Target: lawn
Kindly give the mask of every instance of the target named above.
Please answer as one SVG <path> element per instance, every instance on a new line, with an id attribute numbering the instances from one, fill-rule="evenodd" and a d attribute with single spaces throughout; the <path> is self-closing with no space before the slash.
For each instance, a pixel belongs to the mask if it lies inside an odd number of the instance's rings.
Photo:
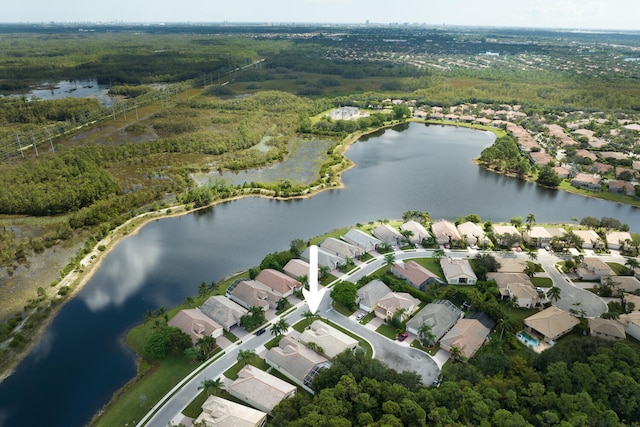
<path id="1" fill-rule="evenodd" d="M 411 260 L 424 267 L 436 275 L 445 282 L 445 278 L 441 270 L 440 261 L 438 258 L 419 258 Z"/>
<path id="2" fill-rule="evenodd" d="M 611 268 L 616 275 L 623 276 L 629 276 L 633 275 L 633 272 L 627 267 L 626 266 L 619 263 L 613 262 L 607 262 L 606 264 Z"/>
<path id="3" fill-rule="evenodd" d="M 231 367 L 223 373 L 224 376 L 232 380 L 237 380 L 239 371 L 244 367 L 244 363 L 238 361 Z M 264 359 L 261 358 L 256 355 L 250 364 L 266 372 L 269 368 L 269 366 Z"/>
<path id="4" fill-rule="evenodd" d="M 351 309 L 343 304 L 335 301 L 333 301 L 332 304 L 334 310 L 346 317 L 348 317 L 352 315 L 352 314 L 356 311 Z"/>
<path id="5" fill-rule="evenodd" d="M 396 329 L 386 324 L 383 324 L 377 328 L 376 332 L 392 340 L 396 340 Z"/>
<path id="6" fill-rule="evenodd" d="M 553 286 L 553 282 L 550 278 L 538 277 L 534 277 L 530 279 L 533 285 L 537 287 L 546 288 L 550 288 Z"/>

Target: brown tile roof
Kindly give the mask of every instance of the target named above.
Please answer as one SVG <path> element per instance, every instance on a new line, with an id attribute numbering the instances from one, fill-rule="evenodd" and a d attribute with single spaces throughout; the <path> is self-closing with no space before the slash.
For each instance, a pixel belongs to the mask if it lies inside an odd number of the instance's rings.
<path id="1" fill-rule="evenodd" d="M 575 327 L 580 321 L 566 312 L 553 306 L 548 308 L 525 319 L 524 324 L 544 336 L 549 340 L 554 340 L 565 334 Z"/>
<path id="2" fill-rule="evenodd" d="M 440 347 L 450 352 L 453 347 L 457 347 L 466 358 L 471 358 L 483 343 L 491 330 L 485 326 L 479 321 L 475 319 L 460 319 L 442 338 L 440 342 Z"/>
<path id="3" fill-rule="evenodd" d="M 301 283 L 289 276 L 274 269 L 263 269 L 258 275 L 255 280 L 266 285 L 279 294 L 284 295 L 288 293 L 295 288 L 299 289 L 301 287 Z"/>

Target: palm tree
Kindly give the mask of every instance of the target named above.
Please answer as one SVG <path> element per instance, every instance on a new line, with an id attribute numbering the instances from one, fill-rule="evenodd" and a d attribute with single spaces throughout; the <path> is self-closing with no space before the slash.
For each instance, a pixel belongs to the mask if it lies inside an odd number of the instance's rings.
<path id="1" fill-rule="evenodd" d="M 309 283 L 308 275 L 304 274 L 306 275 L 298 276 L 296 280 L 301 283 L 302 287 L 302 288 L 306 288 Z"/>
<path id="2" fill-rule="evenodd" d="M 627 257 L 626 259 L 625 266 L 626 266 L 635 273 L 636 268 L 640 268 L 640 262 L 636 259 L 631 257 Z"/>
<path id="3" fill-rule="evenodd" d="M 302 317 L 306 319 L 307 321 L 307 328 L 309 328 L 311 323 L 312 323 L 312 320 L 319 318 L 319 315 L 316 313 L 312 313 L 312 312 L 308 310 L 302 313 Z"/>
<path id="4" fill-rule="evenodd" d="M 385 260 L 385 265 L 388 266 L 392 266 L 395 262 L 396 261 L 395 254 L 393 253 L 387 253 L 384 258 Z"/>
<path id="5" fill-rule="evenodd" d="M 244 366 L 245 366 L 253 361 L 256 356 L 256 352 L 251 349 L 247 349 L 249 350 L 239 350 L 237 357 L 237 361 L 241 363 L 243 367 Z"/>
<path id="6" fill-rule="evenodd" d="M 212 394 L 216 394 L 224 388 L 224 384 L 220 378 L 213 380 L 205 378 L 201 383 L 197 390 L 202 390 L 202 389 L 206 390 L 208 397 Z"/>
<path id="7" fill-rule="evenodd" d="M 536 217 L 533 213 L 529 213 L 526 218 L 525 221 L 527 224 L 532 225 L 536 223 Z"/>
<path id="8" fill-rule="evenodd" d="M 561 290 L 559 287 L 553 286 L 547 291 L 547 297 L 551 300 L 555 302 L 556 302 L 560 299 L 561 295 Z"/>
<path id="9" fill-rule="evenodd" d="M 143 316 L 145 324 L 154 317 L 154 311 L 149 309 L 150 310 L 147 310 Z"/>
<path id="10" fill-rule="evenodd" d="M 329 275 L 331 270 L 329 266 L 324 265 L 319 267 L 319 275 L 320 279 L 324 279 L 327 275 Z"/>
<path id="11" fill-rule="evenodd" d="M 434 251 L 434 257 L 437 258 L 441 258 L 445 256 L 445 251 L 442 249 L 438 249 Z"/>
<path id="12" fill-rule="evenodd" d="M 202 352 L 206 359 L 209 354 L 216 346 L 217 343 L 215 338 L 209 335 L 205 335 L 197 340 L 196 345 Z"/>
<path id="13" fill-rule="evenodd" d="M 401 233 L 405 240 L 407 244 L 411 245 L 411 237 L 415 234 L 410 230 L 402 230 Z"/>
<path id="14" fill-rule="evenodd" d="M 202 281 L 198 288 L 198 296 L 202 297 L 206 295 L 208 291 L 208 289 L 207 285 L 205 281 Z"/>
<path id="15" fill-rule="evenodd" d="M 527 255 L 531 261 L 536 261 L 538 258 L 538 252 L 532 249 L 528 249 L 527 251 Z"/>
<path id="16" fill-rule="evenodd" d="M 432 346 L 436 338 L 432 331 L 431 326 L 425 323 L 421 325 L 418 329 L 418 336 L 423 346 Z"/>
<path id="17" fill-rule="evenodd" d="M 455 363 L 455 361 L 463 361 L 464 357 L 459 347 L 455 346 L 453 346 L 450 351 L 451 357 Z"/>
<path id="18" fill-rule="evenodd" d="M 272 325 L 271 330 L 272 335 L 279 336 L 287 333 L 288 330 L 290 326 L 286 321 L 284 318 L 280 318 L 280 320 Z"/>

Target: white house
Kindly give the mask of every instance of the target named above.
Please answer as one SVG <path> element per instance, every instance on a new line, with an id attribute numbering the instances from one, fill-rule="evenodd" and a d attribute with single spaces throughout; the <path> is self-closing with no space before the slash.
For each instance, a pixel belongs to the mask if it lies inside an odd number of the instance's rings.
<path id="1" fill-rule="evenodd" d="M 448 284 L 473 285 L 477 282 L 477 278 L 471 267 L 470 262 L 466 259 L 455 259 L 448 257 L 440 258 L 440 264 L 444 275 Z"/>
<path id="2" fill-rule="evenodd" d="M 413 244 L 421 244 L 423 240 L 431 237 L 431 234 L 425 229 L 423 225 L 418 222 L 414 221 L 407 221 L 400 226 L 401 231 L 408 231 L 412 233 L 409 239 Z"/>

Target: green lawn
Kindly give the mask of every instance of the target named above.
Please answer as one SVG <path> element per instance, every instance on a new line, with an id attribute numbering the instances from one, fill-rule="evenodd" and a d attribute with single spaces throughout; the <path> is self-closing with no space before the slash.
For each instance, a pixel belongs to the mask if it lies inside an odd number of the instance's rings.
<path id="1" fill-rule="evenodd" d="M 231 367 L 223 373 L 224 376 L 232 380 L 236 380 L 238 377 L 238 372 L 244 367 L 243 363 L 238 361 Z M 269 366 L 264 359 L 261 358 L 256 355 L 253 360 L 250 364 L 264 371 L 268 370 Z"/>
<path id="2" fill-rule="evenodd" d="M 419 264 L 438 276 L 441 280 L 445 281 L 445 278 L 441 270 L 440 261 L 438 258 L 417 258 L 412 260 Z"/>
<path id="3" fill-rule="evenodd" d="M 531 280 L 532 284 L 537 287 L 545 288 L 549 288 L 553 286 L 553 282 L 550 278 L 536 277 L 532 277 Z"/>
<path id="4" fill-rule="evenodd" d="M 633 275 L 633 272 L 627 267 L 626 266 L 619 263 L 613 262 L 607 262 L 606 264 L 613 270 L 616 275 L 625 276 L 630 275 L 628 276 Z"/>
<path id="5" fill-rule="evenodd" d="M 396 329 L 386 324 L 383 324 L 377 328 L 376 332 L 392 340 L 396 340 Z"/>
<path id="6" fill-rule="evenodd" d="M 356 310 L 352 310 L 348 307 L 341 303 L 334 301 L 333 300 L 332 305 L 334 310 L 346 317 L 348 317 L 352 315 L 355 311 Z"/>

